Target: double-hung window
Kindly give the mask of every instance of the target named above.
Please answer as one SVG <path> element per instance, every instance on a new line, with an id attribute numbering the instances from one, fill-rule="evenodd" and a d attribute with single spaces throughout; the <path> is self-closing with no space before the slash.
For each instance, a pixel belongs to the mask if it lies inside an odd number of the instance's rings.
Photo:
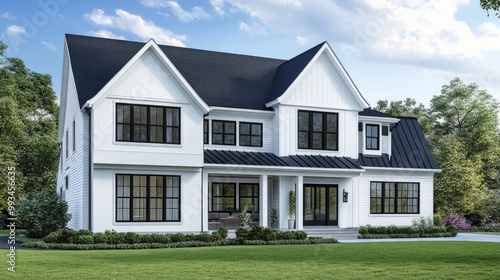
<path id="1" fill-rule="evenodd" d="M 370 182 L 370 214 L 419 214 L 419 183 L 374 182 Z"/>
<path id="2" fill-rule="evenodd" d="M 380 126 L 378 125 L 370 124 L 366 124 L 366 150 L 379 150 L 379 130 Z"/>
<path id="3" fill-rule="evenodd" d="M 298 148 L 301 149 L 330 150 L 338 151 L 338 113 L 331 113 L 311 111 L 306 111 L 298 110 Z"/>
<path id="4" fill-rule="evenodd" d="M 116 104 L 116 141 L 125 142 L 144 142 L 153 143 L 180 144 L 181 139 L 180 130 L 180 108 L 173 107 L 137 105 L 123 104 Z"/>
<path id="5" fill-rule="evenodd" d="M 240 122 L 239 125 L 239 145 L 241 146 L 245 146 L 262 147 L 262 123 L 258 123 Z"/>
<path id="6" fill-rule="evenodd" d="M 119 222 L 171 222 L 180 221 L 180 176 L 146 175 L 138 175 L 118 174 L 116 177 L 116 220 Z"/>

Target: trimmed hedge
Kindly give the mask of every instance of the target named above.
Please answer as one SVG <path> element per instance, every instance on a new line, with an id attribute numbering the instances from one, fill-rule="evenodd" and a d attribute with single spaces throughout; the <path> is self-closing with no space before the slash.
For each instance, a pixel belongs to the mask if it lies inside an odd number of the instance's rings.
<path id="1" fill-rule="evenodd" d="M 436 226 L 426 227 L 398 227 L 394 226 L 382 227 L 373 227 L 369 226 L 359 226 L 359 239 L 376 239 L 399 238 L 418 238 L 441 237 L 455 237 L 458 233 L 458 228 L 454 225 L 443 227 Z"/>
<path id="2" fill-rule="evenodd" d="M 486 225 L 482 226 L 474 226 L 462 228 L 458 228 L 458 231 L 461 232 L 500 232 L 500 226 Z"/>
<path id="3" fill-rule="evenodd" d="M 287 245 L 308 244 L 321 244 L 338 243 L 338 241 L 334 238 L 322 238 L 318 239 L 305 239 L 307 240 L 302 239 L 280 240 L 267 241 L 261 240 L 246 240 L 242 243 L 245 245 Z"/>
<path id="4" fill-rule="evenodd" d="M 307 233 L 303 231 L 294 231 L 296 232 L 288 231 L 282 231 L 269 228 L 264 228 L 260 226 L 255 226 L 251 229 L 245 228 L 238 228 L 236 231 L 237 240 L 242 244 L 245 244 L 245 241 L 261 241 L 268 242 L 278 240 L 307 240 Z"/>

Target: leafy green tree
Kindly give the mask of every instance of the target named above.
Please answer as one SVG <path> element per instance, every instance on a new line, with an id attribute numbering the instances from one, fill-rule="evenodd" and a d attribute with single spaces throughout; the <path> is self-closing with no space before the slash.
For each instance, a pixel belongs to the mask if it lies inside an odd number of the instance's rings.
<path id="1" fill-rule="evenodd" d="M 500 1 L 498 0 L 480 0 L 480 4 L 482 9 L 486 10 L 489 17 L 489 10 L 497 11 L 496 12 L 496 16 L 500 17 L 499 11 L 500 9 Z"/>
<path id="2" fill-rule="evenodd" d="M 376 107 L 374 109 L 381 112 L 397 117 L 413 117 L 417 118 L 420 124 L 425 135 L 428 135 L 432 133 L 433 122 L 429 116 L 428 109 L 421 103 L 417 105 L 416 99 L 408 98 L 403 101 L 397 101 L 379 100 Z"/>
<path id="3" fill-rule="evenodd" d="M 460 139 L 453 135 L 448 135 L 440 139 L 440 141 L 433 146 L 433 153 L 442 171 L 434 175 L 434 205 L 435 211 L 446 216 L 451 213 L 463 216 L 468 215 L 475 212 L 479 206 L 483 193 L 486 189 L 481 174 L 481 162 L 478 157 L 474 157 L 467 156 L 465 146 Z"/>
<path id="4" fill-rule="evenodd" d="M 481 172 L 483 178 L 490 187 L 495 187 L 497 182 L 495 181 L 499 168 L 499 162 L 498 157 L 500 150 L 500 142 L 498 124 L 499 103 L 489 94 L 484 90 L 482 90 L 474 83 L 467 85 L 457 77 L 451 81 L 449 85 L 444 85 L 440 95 L 434 96 L 431 101 L 431 107 L 430 111 L 432 118 L 436 120 L 434 128 L 435 139 L 431 142 L 437 141 L 437 139 L 446 135 L 454 135 L 460 139 L 464 144 L 464 152 L 466 157 L 478 157 L 482 163 Z"/>
<path id="5" fill-rule="evenodd" d="M 17 208 L 17 213 L 19 220 L 27 230 L 25 234 L 29 237 L 40 238 L 45 236 L 54 231 L 66 226 L 71 217 L 71 215 L 67 213 L 68 209 L 67 202 L 63 201 L 54 189 L 47 189 L 34 193 L 30 193 L 21 200 Z"/>

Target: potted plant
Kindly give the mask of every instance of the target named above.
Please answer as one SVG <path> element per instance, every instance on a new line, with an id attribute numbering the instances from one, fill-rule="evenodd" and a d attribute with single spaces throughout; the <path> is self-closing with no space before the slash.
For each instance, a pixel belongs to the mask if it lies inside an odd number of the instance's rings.
<path id="1" fill-rule="evenodd" d="M 271 222 L 271 227 L 273 228 L 277 228 L 276 225 L 276 223 L 278 219 L 277 210 L 276 208 L 272 208 L 271 215 L 270 214 Z"/>
<path id="2" fill-rule="evenodd" d="M 296 196 L 295 191 L 291 190 L 289 193 L 289 211 L 288 228 L 293 230 L 294 226 L 296 211 Z"/>
<path id="3" fill-rule="evenodd" d="M 239 216 L 243 225 L 243 228 L 249 228 L 249 224 L 252 220 L 251 215 L 252 214 L 248 212 L 248 206 L 245 205 L 241 210 Z"/>

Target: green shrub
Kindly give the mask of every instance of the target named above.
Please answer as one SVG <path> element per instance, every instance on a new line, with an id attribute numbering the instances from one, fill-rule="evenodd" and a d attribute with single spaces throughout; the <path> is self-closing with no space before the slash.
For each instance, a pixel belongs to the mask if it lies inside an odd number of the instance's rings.
<path id="1" fill-rule="evenodd" d="M 261 233 L 261 239 L 268 241 L 277 240 L 277 237 L 276 230 L 269 228 L 264 228 Z"/>
<path id="2" fill-rule="evenodd" d="M 219 233 L 220 232 L 214 231 L 216 232 L 212 232 L 211 236 L 212 240 L 210 241 L 214 242 L 218 242 L 222 240 L 223 240 L 223 239 Z"/>
<path id="3" fill-rule="evenodd" d="M 77 235 L 73 236 L 72 236 L 67 239 L 67 242 L 64 243 L 74 244 L 78 244 L 78 240 L 79 236 Z"/>
<path id="4" fill-rule="evenodd" d="M 243 244 L 243 241 L 248 239 L 250 233 L 250 229 L 241 227 L 237 229 L 235 233 L 238 241 L 241 243 L 239 244 Z"/>
<path id="5" fill-rule="evenodd" d="M 70 240 L 72 237 L 74 241 L 76 236 L 77 236 L 77 232 L 72 230 L 62 229 L 64 230 L 59 230 L 60 232 L 59 238 L 57 242 L 58 243 L 71 243 Z"/>
<path id="6" fill-rule="evenodd" d="M 204 233 L 199 233 L 201 234 L 196 235 L 196 241 L 205 242 L 211 242 L 212 240 L 212 235 L 208 234 L 210 233 L 202 232 Z"/>
<path id="7" fill-rule="evenodd" d="M 250 240 L 261 240 L 262 238 L 262 232 L 264 228 L 261 226 L 256 225 L 255 227 L 254 225 L 250 231 L 248 238 Z"/>
<path id="8" fill-rule="evenodd" d="M 141 235 L 136 233 L 131 232 L 127 232 L 124 236 L 124 242 L 128 244 L 140 243 L 141 241 Z"/>
<path id="9" fill-rule="evenodd" d="M 97 243 L 107 243 L 107 237 L 104 233 L 98 232 L 94 234 L 94 242 Z"/>
<path id="10" fill-rule="evenodd" d="M 91 231 L 87 230 L 84 230 L 82 229 L 78 231 L 77 234 L 80 235 L 88 235 L 92 236 L 93 235 Z"/>
<path id="11" fill-rule="evenodd" d="M 454 225 L 450 225 L 446 227 L 447 232 L 451 233 L 452 234 L 454 235 L 452 236 L 456 236 L 458 233 L 458 228 Z"/>
<path id="12" fill-rule="evenodd" d="M 55 231 L 57 232 L 52 232 L 46 236 L 41 239 L 46 243 L 57 243 L 61 234 L 61 231 Z"/>
<path id="13" fill-rule="evenodd" d="M 277 239 L 280 240 L 288 240 L 293 239 L 293 233 L 290 231 L 277 231 Z"/>
<path id="14" fill-rule="evenodd" d="M 387 235 L 388 234 L 394 234 L 399 233 L 399 229 L 398 227 L 394 225 L 390 225 L 390 226 L 386 228 Z"/>
<path id="15" fill-rule="evenodd" d="M 293 239 L 302 240 L 306 240 L 307 238 L 307 233 L 303 231 L 297 231 L 293 233 Z"/>
<path id="16" fill-rule="evenodd" d="M 186 237 L 186 241 L 195 241 L 196 239 L 196 235 L 192 233 L 187 234 L 185 235 Z"/>
<path id="17" fill-rule="evenodd" d="M 186 240 L 186 235 L 182 233 L 175 233 L 177 234 L 173 234 L 171 237 L 172 242 L 185 242 Z"/>
<path id="18" fill-rule="evenodd" d="M 110 230 L 106 230 L 104 234 L 105 234 L 106 238 L 106 243 L 111 244 L 119 244 L 124 243 L 124 235 L 116 232 L 115 230 L 109 231 Z"/>
<path id="19" fill-rule="evenodd" d="M 21 223 L 27 228 L 26 236 L 31 237 L 36 237 L 41 238 L 57 230 L 66 226 L 72 215 L 67 214 L 68 206 L 66 202 L 62 200 L 55 190 L 49 189 L 34 193 L 30 193 L 21 199 L 16 209 L 19 221 Z"/>
<path id="20" fill-rule="evenodd" d="M 78 244 L 93 244 L 94 242 L 94 237 L 91 235 L 79 235 L 77 241 Z"/>
<path id="21" fill-rule="evenodd" d="M 318 237 L 310 236 L 309 235 L 308 240 L 323 239 L 323 237 Z"/>
<path id="22" fill-rule="evenodd" d="M 228 229 L 224 227 L 222 227 L 217 230 L 217 231 L 220 235 L 222 239 L 226 239 L 228 236 Z"/>

